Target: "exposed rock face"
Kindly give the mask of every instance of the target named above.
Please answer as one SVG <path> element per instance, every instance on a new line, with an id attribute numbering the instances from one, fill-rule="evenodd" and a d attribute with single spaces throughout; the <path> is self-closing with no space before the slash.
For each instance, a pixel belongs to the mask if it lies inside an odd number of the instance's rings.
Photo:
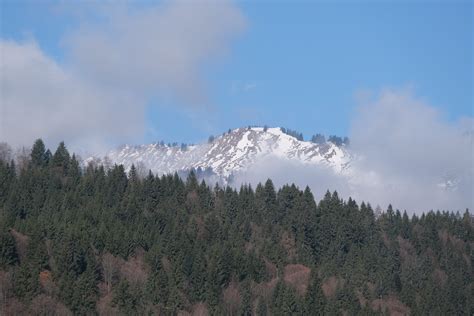
<path id="1" fill-rule="evenodd" d="M 209 171 L 228 182 L 233 174 L 244 171 L 260 159 L 272 157 L 296 161 L 309 164 L 324 164 L 338 173 L 344 173 L 348 168 L 351 160 L 351 156 L 345 145 L 338 146 L 330 142 L 319 144 L 306 141 L 300 141 L 293 137 L 282 132 L 280 128 L 256 128 L 239 128 L 216 138 L 210 143 L 182 147 L 154 144 L 131 146 L 126 145 L 116 150 L 111 151 L 106 155 L 112 163 L 123 164 L 126 169 L 130 168 L 132 164 L 140 165 L 147 170 L 149 169 L 158 174 L 178 172 L 198 168 Z"/>

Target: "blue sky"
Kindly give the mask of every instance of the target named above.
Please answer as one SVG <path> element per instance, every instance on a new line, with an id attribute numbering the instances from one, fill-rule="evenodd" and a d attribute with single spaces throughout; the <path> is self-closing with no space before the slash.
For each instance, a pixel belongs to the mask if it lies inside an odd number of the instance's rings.
<path id="1" fill-rule="evenodd" d="M 144 113 L 146 130 L 132 139 L 137 142 L 148 142 L 158 140 L 185 142 L 200 142 L 210 134 L 218 134 L 230 128 L 251 125 L 285 126 L 303 132 L 306 138 L 315 133 L 348 135 L 353 115 L 357 105 L 355 96 L 361 91 L 369 91 L 376 94 L 383 88 L 412 88 L 415 94 L 442 112 L 447 120 L 455 121 L 464 116 L 473 117 L 473 29 L 473 5 L 471 1 L 338 1 L 334 2 L 306 1 L 236 1 L 236 6 L 245 19 L 245 27 L 226 47 L 223 55 L 201 63 L 199 67 L 206 95 L 206 106 L 194 106 L 191 101 L 163 97 L 160 93 L 147 98 Z M 60 65 L 66 64 L 70 60 L 66 42 L 70 33 L 74 33 L 83 22 L 95 19 L 94 9 L 84 8 L 86 2 L 61 4 L 49 1 L 1 0 L 1 39 L 19 42 L 33 39 L 46 56 Z M 152 2 L 141 2 L 138 9 L 144 10 L 157 4 Z"/>

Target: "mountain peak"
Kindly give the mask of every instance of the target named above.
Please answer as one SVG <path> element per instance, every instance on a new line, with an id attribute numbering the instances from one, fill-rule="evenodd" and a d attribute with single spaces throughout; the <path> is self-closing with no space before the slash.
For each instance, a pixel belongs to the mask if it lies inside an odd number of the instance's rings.
<path id="1" fill-rule="evenodd" d="M 107 156 L 112 163 L 123 164 L 127 170 L 134 164 L 158 174 L 177 172 L 200 168 L 206 170 L 211 170 L 226 181 L 234 174 L 246 170 L 259 160 L 265 158 L 284 159 L 306 164 L 319 164 L 327 166 L 339 173 L 344 171 L 347 167 L 351 157 L 345 146 L 338 146 L 330 141 L 318 144 L 297 139 L 297 137 L 285 133 L 281 127 L 243 127 L 231 130 L 219 136 L 210 138 L 209 142 L 190 146 L 167 145 L 158 143 L 134 146 L 125 145 L 115 150 L 110 151 Z"/>

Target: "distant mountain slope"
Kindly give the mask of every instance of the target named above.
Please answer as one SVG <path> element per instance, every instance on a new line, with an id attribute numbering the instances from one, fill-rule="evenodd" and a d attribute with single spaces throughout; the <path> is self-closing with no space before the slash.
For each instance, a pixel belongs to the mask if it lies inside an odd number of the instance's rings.
<path id="1" fill-rule="evenodd" d="M 294 137 L 282 132 L 280 128 L 270 128 L 254 127 L 252 128 L 238 128 L 215 138 L 212 142 L 184 147 L 155 144 L 132 146 L 126 145 L 116 150 L 111 151 L 106 155 L 112 163 L 123 164 L 126 169 L 130 168 L 132 164 L 137 164 L 158 174 L 183 171 L 200 168 L 204 170 L 210 169 L 218 176 L 226 181 L 235 173 L 246 170 L 260 159 L 272 157 L 310 164 L 321 164 L 329 167 L 337 173 L 342 173 L 346 171 L 351 160 L 351 156 L 345 145 L 338 146 L 330 142 L 319 144 L 298 140 Z"/>

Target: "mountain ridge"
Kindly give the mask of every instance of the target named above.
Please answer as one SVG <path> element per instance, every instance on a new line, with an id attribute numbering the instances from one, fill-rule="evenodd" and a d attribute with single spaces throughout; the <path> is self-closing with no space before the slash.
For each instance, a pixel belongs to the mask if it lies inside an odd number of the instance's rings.
<path id="1" fill-rule="evenodd" d="M 102 161 L 96 157 L 89 157 L 86 161 L 108 162 L 123 165 L 127 171 L 133 165 L 138 166 L 146 171 L 150 170 L 158 175 L 195 169 L 211 170 L 214 174 L 223 179 L 227 184 L 234 174 L 245 171 L 254 164 L 262 159 L 272 158 L 298 162 L 311 165 L 322 165 L 330 168 L 339 175 L 348 171 L 352 157 L 348 146 L 344 144 L 337 145 L 330 141 L 325 141 L 321 143 L 299 140 L 294 136 L 288 134 L 278 127 L 271 128 L 263 127 L 247 127 L 234 129 L 215 138 L 210 138 L 211 142 L 185 146 L 173 146 L 157 143 L 133 146 L 125 145 L 108 152 Z"/>

